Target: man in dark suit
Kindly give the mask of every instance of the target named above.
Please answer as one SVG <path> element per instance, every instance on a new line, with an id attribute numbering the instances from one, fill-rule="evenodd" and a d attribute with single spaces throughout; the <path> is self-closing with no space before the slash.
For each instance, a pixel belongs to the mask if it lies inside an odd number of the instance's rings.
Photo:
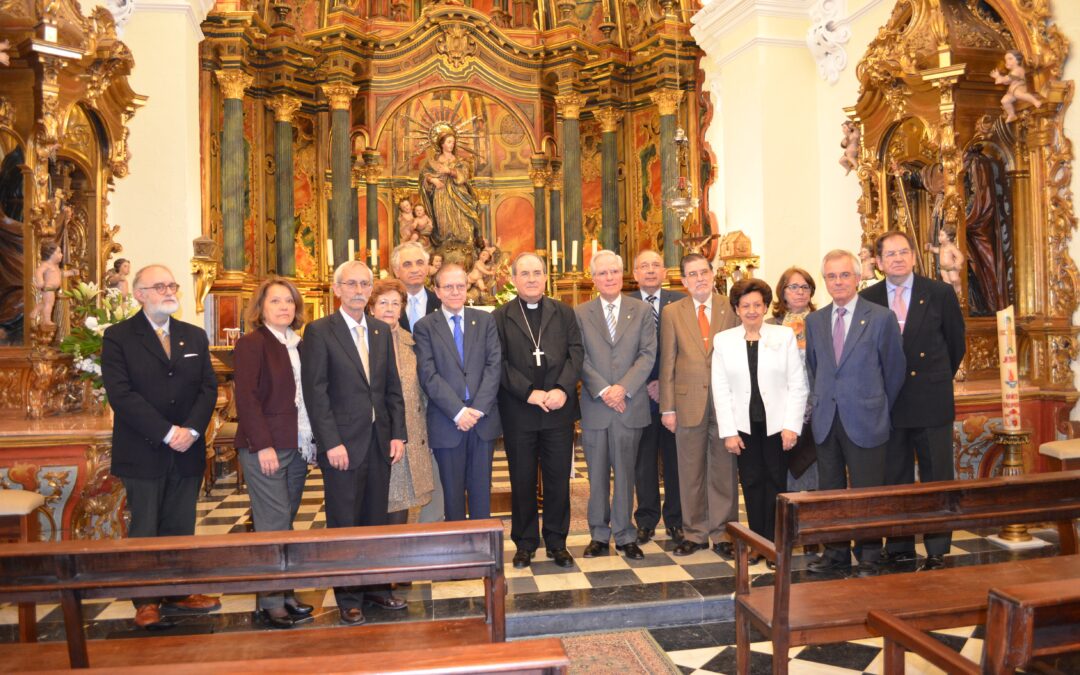
<path id="1" fill-rule="evenodd" d="M 152 265 L 137 271 L 133 283 L 133 296 L 142 306 L 142 312 L 105 330 L 102 351 L 102 379 L 114 414 L 111 473 L 123 481 L 131 514 L 129 537 L 194 535 L 197 497 L 205 467 L 205 432 L 217 400 L 217 380 L 211 365 L 207 335 L 202 328 L 173 319 L 169 316 L 180 309 L 176 294 L 179 288 L 166 266 Z M 136 600 L 136 625 L 145 628 L 166 628 L 173 624 L 161 618 L 161 599 L 141 598 Z M 208 612 L 220 607 L 218 600 L 195 594 L 186 598 L 165 598 L 164 610 L 173 613 Z"/>
<path id="2" fill-rule="evenodd" d="M 906 232 L 890 231 L 878 238 L 875 245 L 878 267 L 886 273 L 885 281 L 867 288 L 860 295 L 867 300 L 892 309 L 900 325 L 907 366 L 907 375 L 892 410 L 892 428 L 886 452 L 886 485 L 913 484 L 917 456 L 920 481 L 952 480 L 955 476 L 952 427 L 955 417 L 953 379 L 965 354 L 965 327 L 961 309 L 952 285 L 913 273 L 916 254 L 914 242 Z M 927 558 L 922 568 L 933 569 L 944 567 L 944 557 L 951 547 L 951 532 L 924 536 Z M 913 537 L 888 538 L 881 560 L 885 563 L 915 562 L 915 543 Z"/>
<path id="3" fill-rule="evenodd" d="M 547 279 L 545 262 L 533 252 L 517 255 L 511 269 L 518 297 L 493 311 L 503 353 L 502 376 L 498 399 L 500 414 L 515 422 L 503 429 L 511 481 L 512 515 L 511 539 L 518 548 L 512 562 L 516 568 L 527 568 L 540 542 L 537 497 L 537 466 L 542 473 L 544 494 L 543 537 L 548 557 L 561 567 L 571 567 L 575 562 L 566 547 L 570 518 L 569 480 L 573 458 L 574 424 L 580 417 L 577 386 L 584 356 L 580 333 L 572 308 L 567 304 L 544 296 Z"/>
<path id="4" fill-rule="evenodd" d="M 675 435 L 662 425 L 659 405 L 660 391 L 659 384 L 661 311 L 669 304 L 685 297 L 684 293 L 660 288 L 667 272 L 662 258 L 655 250 L 644 250 L 634 260 L 634 277 L 640 289 L 631 295 L 647 303 L 652 308 L 657 340 L 657 355 L 646 385 L 652 422 L 643 430 L 635 470 L 637 507 L 634 513 L 639 544 L 646 544 L 653 536 L 662 514 L 669 538 L 677 544 L 683 540 L 683 525 Z M 658 459 L 663 463 L 664 485 L 664 497 L 662 509 L 660 501 Z"/>
<path id="5" fill-rule="evenodd" d="M 429 443 L 437 462 L 444 493 L 446 520 L 465 520 L 467 500 L 469 518 L 490 518 L 490 491 L 494 441 L 502 432 L 497 400 L 502 370 L 502 353 L 494 318 L 486 312 L 465 306 L 468 276 L 461 267 L 452 263 L 442 265 L 435 278 L 436 292 L 442 304 L 441 309 L 416 323 L 414 334 L 420 383 L 428 397 L 427 424 Z"/>
<path id="6" fill-rule="evenodd" d="M 861 275 L 860 260 L 849 251 L 835 250 L 825 255 L 822 272 L 832 303 L 808 316 L 806 322 L 806 358 L 812 405 L 811 424 L 818 455 L 820 488 L 824 490 L 851 487 L 881 486 L 885 478 L 885 452 L 890 430 L 890 411 L 904 380 L 905 359 L 899 326 L 891 311 L 868 301 L 860 301 L 856 291 Z M 850 542 L 828 544 L 821 560 L 810 563 L 807 568 L 813 573 L 829 573 L 850 568 Z M 868 577 L 877 574 L 880 541 L 873 550 L 864 541 L 856 574 Z"/>
<path id="7" fill-rule="evenodd" d="M 421 318 L 436 311 L 441 304 L 437 296 L 425 289 L 429 271 L 429 254 L 419 242 L 409 241 L 397 245 L 391 253 L 390 260 L 393 273 L 405 286 L 407 292 L 405 305 L 399 319 L 399 325 L 412 333 L 415 325 Z"/>
<path id="8" fill-rule="evenodd" d="M 341 304 L 339 311 L 310 323 L 305 329 L 301 373 L 303 396 L 317 446 L 317 462 L 323 472 L 327 528 L 386 524 L 391 464 L 403 457 L 406 434 L 404 404 L 394 353 L 393 339 L 388 325 L 365 314 L 364 310 L 372 288 L 372 272 L 363 262 L 349 260 L 335 269 L 333 289 Z M 407 603 L 391 594 L 387 587 L 338 587 L 334 589 L 342 623 L 359 624 L 366 622 L 361 608 L 366 603 L 393 610 L 405 609 Z"/>

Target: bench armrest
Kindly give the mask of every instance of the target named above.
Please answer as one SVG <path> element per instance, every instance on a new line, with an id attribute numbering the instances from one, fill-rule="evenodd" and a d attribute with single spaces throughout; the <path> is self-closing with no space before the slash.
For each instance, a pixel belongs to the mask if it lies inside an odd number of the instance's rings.
<path id="1" fill-rule="evenodd" d="M 736 541 L 740 540 L 746 544 L 750 549 L 764 556 L 769 560 L 775 562 L 777 557 L 777 553 L 774 543 L 750 530 L 747 526 L 735 521 L 731 521 L 726 524 L 727 533 Z"/>
<path id="2" fill-rule="evenodd" d="M 979 675 L 980 667 L 956 653 L 926 633 L 913 627 L 908 623 L 885 611 L 871 610 L 866 618 L 870 631 L 881 635 L 885 640 L 885 675 L 902 675 L 904 671 L 904 651 L 910 651 L 921 656 L 933 665 L 949 673 L 960 675 Z"/>

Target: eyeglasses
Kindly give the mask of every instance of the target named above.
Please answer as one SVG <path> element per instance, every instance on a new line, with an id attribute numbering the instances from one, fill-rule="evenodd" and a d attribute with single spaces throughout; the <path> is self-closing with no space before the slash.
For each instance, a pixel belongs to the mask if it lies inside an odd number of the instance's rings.
<path id="1" fill-rule="evenodd" d="M 350 291 L 355 292 L 358 288 L 363 289 L 370 289 L 374 284 L 368 280 L 363 280 L 359 281 L 355 280 L 348 280 L 346 281 L 338 282 L 338 285 L 349 289 Z"/>
<path id="2" fill-rule="evenodd" d="M 911 249 L 907 248 L 896 250 L 883 252 L 882 257 L 885 259 L 889 259 L 897 257 L 906 257 L 912 253 Z"/>
<path id="3" fill-rule="evenodd" d="M 851 272 L 843 272 L 838 274 L 832 273 L 824 275 L 824 278 L 829 282 L 834 282 L 838 280 L 846 281 L 852 278 L 855 275 Z"/>
<path id="4" fill-rule="evenodd" d="M 806 284 L 799 284 L 793 283 L 789 284 L 785 287 L 788 291 L 795 292 L 800 292 L 798 291 L 806 292 L 810 292 L 810 286 Z"/>
<path id="5" fill-rule="evenodd" d="M 159 294 L 163 294 L 167 291 L 174 294 L 177 293 L 180 287 L 178 283 L 172 282 L 174 283 L 159 283 L 147 286 L 140 287 L 140 290 L 153 290 Z"/>
<path id="6" fill-rule="evenodd" d="M 440 289 L 448 292 L 461 293 L 465 292 L 467 289 L 467 284 L 444 284 L 439 286 Z"/>

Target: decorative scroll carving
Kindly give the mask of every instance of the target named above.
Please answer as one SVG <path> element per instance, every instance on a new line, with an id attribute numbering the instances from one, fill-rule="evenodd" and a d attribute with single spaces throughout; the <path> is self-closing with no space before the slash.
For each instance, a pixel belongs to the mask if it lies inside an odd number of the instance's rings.
<path id="1" fill-rule="evenodd" d="M 126 495 L 122 483 L 110 474 L 111 460 L 111 447 L 106 444 L 91 444 L 86 448 L 85 461 L 87 480 L 75 504 L 72 516 L 72 538 L 77 539 L 118 539 L 124 536 L 127 530 L 121 504 Z"/>
<path id="2" fill-rule="evenodd" d="M 810 9 L 812 26 L 807 30 L 806 43 L 818 66 L 819 76 L 830 84 L 835 84 L 847 64 L 847 56 L 844 46 L 851 38 L 851 29 L 842 22 L 845 8 L 843 0 L 818 0 Z"/>
<path id="3" fill-rule="evenodd" d="M 200 236 L 193 241 L 194 255 L 191 261 L 191 272 L 194 278 L 196 310 L 200 314 L 204 311 L 204 301 L 217 277 L 218 269 L 217 243 L 212 237 Z"/>
<path id="4" fill-rule="evenodd" d="M 476 41 L 467 27 L 457 24 L 442 26 L 442 34 L 435 40 L 435 51 L 444 57 L 448 65 L 455 70 L 460 70 L 467 63 L 476 56 L 478 48 Z"/>

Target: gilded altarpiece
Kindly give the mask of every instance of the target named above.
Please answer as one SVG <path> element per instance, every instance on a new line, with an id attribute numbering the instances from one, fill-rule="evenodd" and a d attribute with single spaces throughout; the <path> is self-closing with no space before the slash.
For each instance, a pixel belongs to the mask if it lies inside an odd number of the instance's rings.
<path id="1" fill-rule="evenodd" d="M 1016 310 L 1024 425 L 1036 431 L 1025 460 L 1029 470 L 1038 465 L 1037 444 L 1068 434 L 1068 415 L 1077 398 L 1070 364 L 1079 352 L 1072 316 L 1077 307 L 1077 269 L 1067 250 L 1076 224 L 1071 191 L 1072 149 L 1063 129 L 1065 113 L 1072 101 L 1075 83 L 1060 79 L 1069 44 L 1051 20 L 1051 2 L 1032 0 L 899 0 L 856 68 L 860 84 L 859 101 L 846 112 L 863 133 L 857 172 L 863 193 L 858 203 L 866 243 L 890 228 L 910 232 L 916 243 L 918 272 L 953 283 L 967 321 L 967 353 L 956 383 L 958 414 L 955 430 L 958 476 L 991 475 L 1001 462 L 1000 449 L 991 442 L 991 428 L 1000 422 L 997 339 L 994 312 L 1012 304 Z M 1036 101 L 1008 100 L 1013 92 L 1026 90 Z"/>

